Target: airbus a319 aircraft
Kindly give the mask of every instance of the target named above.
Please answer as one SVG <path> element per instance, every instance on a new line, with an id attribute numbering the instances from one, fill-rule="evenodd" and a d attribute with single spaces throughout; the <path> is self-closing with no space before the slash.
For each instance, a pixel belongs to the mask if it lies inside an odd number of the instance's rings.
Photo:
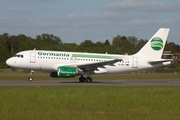
<path id="1" fill-rule="evenodd" d="M 118 73 L 122 73 L 135 71 L 148 69 L 158 67 L 165 65 L 169 65 L 172 61 L 165 59 L 161 59 L 162 54 L 164 49 L 169 32 L 170 28 L 160 28 L 153 36 L 136 54 L 130 55 L 107 54 L 89 53 L 59 51 L 33 50 L 29 50 L 20 52 L 15 55 L 7 60 L 6 63 L 8 65 L 15 68 L 27 70 L 31 70 L 30 76 L 27 80 L 31 81 L 33 80 L 33 76 L 34 70 L 43 71 L 49 71 L 51 77 L 56 77 L 69 78 L 74 77 L 78 75 L 80 75 L 79 80 L 81 82 L 92 82 L 92 78 L 89 76 L 92 74 Z M 88 76 L 85 79 L 84 75 Z"/>

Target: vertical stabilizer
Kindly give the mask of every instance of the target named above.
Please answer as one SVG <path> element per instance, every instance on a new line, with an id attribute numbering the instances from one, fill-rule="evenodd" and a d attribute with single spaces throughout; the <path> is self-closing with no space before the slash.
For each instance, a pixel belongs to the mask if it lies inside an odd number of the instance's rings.
<path id="1" fill-rule="evenodd" d="M 143 46 L 139 52 L 134 55 L 138 55 L 137 56 L 149 57 L 153 59 L 161 59 L 162 54 L 165 46 L 166 42 L 169 32 L 170 29 L 168 28 L 160 28 L 148 42 Z"/>

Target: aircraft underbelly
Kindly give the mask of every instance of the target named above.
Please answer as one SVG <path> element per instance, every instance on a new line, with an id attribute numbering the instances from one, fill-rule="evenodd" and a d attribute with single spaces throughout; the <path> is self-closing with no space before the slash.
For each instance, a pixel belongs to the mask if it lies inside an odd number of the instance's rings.
<path id="1" fill-rule="evenodd" d="M 126 72 L 131 70 L 133 68 L 129 69 L 131 68 L 128 66 L 108 66 L 106 67 L 107 73 L 121 73 Z"/>

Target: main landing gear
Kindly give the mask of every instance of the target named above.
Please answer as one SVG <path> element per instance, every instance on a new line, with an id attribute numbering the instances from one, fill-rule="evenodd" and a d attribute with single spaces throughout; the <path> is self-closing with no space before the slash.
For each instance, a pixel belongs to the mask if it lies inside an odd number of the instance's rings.
<path id="1" fill-rule="evenodd" d="M 92 82 L 92 78 L 91 77 L 87 77 L 85 78 L 82 74 L 81 77 L 79 79 L 80 82 Z"/>
<path id="2" fill-rule="evenodd" d="M 32 70 L 31 69 L 30 76 L 28 79 L 30 82 L 33 81 L 33 77 L 34 71 Z"/>

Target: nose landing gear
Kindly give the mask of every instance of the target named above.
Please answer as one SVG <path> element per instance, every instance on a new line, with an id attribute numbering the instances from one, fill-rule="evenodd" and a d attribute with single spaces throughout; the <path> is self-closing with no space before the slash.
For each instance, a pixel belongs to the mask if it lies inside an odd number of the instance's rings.
<path id="1" fill-rule="evenodd" d="M 31 69 L 30 76 L 28 79 L 30 82 L 33 81 L 33 77 L 34 71 L 32 70 Z"/>

